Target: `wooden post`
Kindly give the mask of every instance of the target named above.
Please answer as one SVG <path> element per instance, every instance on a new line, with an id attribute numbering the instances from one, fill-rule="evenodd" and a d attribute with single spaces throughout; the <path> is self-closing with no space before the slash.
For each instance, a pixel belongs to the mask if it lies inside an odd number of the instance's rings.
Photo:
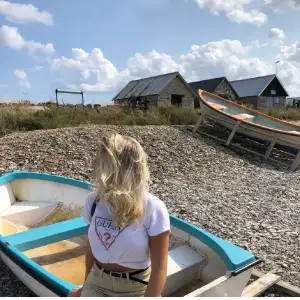
<path id="1" fill-rule="evenodd" d="M 202 112 L 199 118 L 198 119 L 198 120 L 193 130 L 193 134 L 195 134 L 198 128 L 203 122 L 206 116 L 204 112 Z"/>
<path id="2" fill-rule="evenodd" d="M 300 163 L 300 150 L 299 150 L 297 155 L 293 162 L 292 166 L 291 167 L 291 171 L 295 171 L 298 166 Z"/>
<path id="3" fill-rule="evenodd" d="M 56 94 L 56 104 L 58 107 L 58 95 L 57 97 L 58 90 L 57 89 L 55 90 Z"/>
<path id="4" fill-rule="evenodd" d="M 239 126 L 241 122 L 242 121 L 238 120 L 233 128 L 229 137 L 225 144 L 227 146 L 229 146 Z"/>
<path id="5" fill-rule="evenodd" d="M 262 159 L 266 160 L 268 159 L 277 141 L 277 137 L 272 141 L 271 142 L 266 153 L 265 154 L 264 158 Z"/>
<path id="6" fill-rule="evenodd" d="M 84 102 L 83 91 L 69 91 L 57 90 L 57 89 L 55 90 L 56 96 L 56 102 L 58 107 L 58 99 L 57 94 L 60 93 L 75 94 L 81 94 L 82 100 L 82 105 L 84 105 Z"/>

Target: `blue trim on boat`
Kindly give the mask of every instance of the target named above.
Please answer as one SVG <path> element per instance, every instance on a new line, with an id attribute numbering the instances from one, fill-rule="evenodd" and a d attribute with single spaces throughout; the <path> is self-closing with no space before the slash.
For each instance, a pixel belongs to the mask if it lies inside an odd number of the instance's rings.
<path id="1" fill-rule="evenodd" d="M 88 229 L 88 225 L 83 221 L 82 217 L 78 217 L 73 219 L 49 225 L 45 226 L 24 231 L 25 232 L 16 233 L 5 237 L 6 242 L 15 247 L 20 251 L 25 251 L 36 248 L 46 245 L 69 239 L 74 237 L 83 235 L 87 234 Z"/>
<path id="2" fill-rule="evenodd" d="M 87 232 L 87 225 L 81 217 L 66 221 L 42 227 L 11 235 L 3 238 L 0 234 L 0 248 L 6 255 L 38 281 L 50 289 L 55 293 L 59 295 L 66 296 L 71 289 L 77 287 L 63 280 L 47 271 L 20 252 L 56 242 L 76 236 L 86 234 Z M 224 262 L 229 271 L 233 272 L 257 260 L 251 253 L 187 222 L 170 214 L 170 221 L 172 225 L 186 232 L 200 241 L 217 253 Z M 54 181 L 79 187 L 90 190 L 94 186 L 87 182 L 80 181 L 60 176 L 30 172 L 17 171 L 13 171 L 5 174 L 0 177 L 0 184 L 8 182 L 12 180 L 28 178 L 29 179 L 37 179 Z"/>
<path id="3" fill-rule="evenodd" d="M 1 176 L 0 179 L 0 184 L 4 184 L 4 183 L 18 179 L 35 179 L 49 181 L 56 182 L 64 184 L 66 184 L 85 189 L 90 190 L 93 188 L 93 185 L 88 182 L 73 179 L 57 175 L 33 172 L 19 171 L 9 171 Z"/>
<path id="4" fill-rule="evenodd" d="M 67 296 L 70 291 L 77 286 L 59 278 L 46 270 L 29 258 L 22 253 L 12 245 L 7 245 L 6 241 L 0 234 L 0 250 L 10 259 L 22 269 L 29 275 L 37 281 L 57 295 L 63 297 Z"/>
<path id="5" fill-rule="evenodd" d="M 224 262 L 230 272 L 233 272 L 257 260 L 254 255 L 250 252 L 218 237 L 185 221 L 181 219 L 171 215 L 170 217 L 171 225 L 187 233 L 202 242 L 219 255 Z"/>

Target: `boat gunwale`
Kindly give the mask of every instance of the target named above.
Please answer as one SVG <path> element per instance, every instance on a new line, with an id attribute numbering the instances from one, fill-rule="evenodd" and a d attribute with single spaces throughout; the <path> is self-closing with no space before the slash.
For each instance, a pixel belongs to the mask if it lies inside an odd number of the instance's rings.
<path id="1" fill-rule="evenodd" d="M 250 252 L 244 249 L 214 235 L 200 228 L 173 215 L 169 214 L 171 225 L 185 232 L 208 247 L 218 255 L 224 262 L 229 272 L 233 273 L 254 263 L 259 260 Z M 22 236 L 22 232 L 3 237 L 0 233 L 0 250 L 11 260 L 36 280 L 55 293 L 64 295 L 74 287 L 77 286 L 63 280 L 40 266 L 31 259 L 25 256 L 14 244 L 10 244 L 10 237 L 13 239 L 18 236 Z M 67 183 L 71 185 L 78 186 L 89 190 L 94 187 L 91 183 L 71 179 L 66 177 L 34 172 L 18 171 L 10 171 L 0 176 L 0 185 L 15 179 L 26 178 L 38 179 Z M 24 234 L 26 237 L 26 232 L 33 231 L 43 228 L 55 226 L 64 226 L 63 223 L 74 221 L 82 217 L 77 218 L 38 228 L 25 231 Z M 81 227 L 88 226 L 89 225 L 85 224 Z M 51 238 L 54 236 L 47 235 Z M 82 227 L 77 230 L 82 230 Z"/>
<path id="2" fill-rule="evenodd" d="M 202 94 L 205 94 L 214 98 L 216 98 L 224 102 L 229 104 L 240 108 L 249 112 L 252 112 L 263 117 L 271 120 L 277 122 L 282 123 L 296 129 L 300 129 L 300 125 L 293 124 L 273 117 L 258 111 L 243 106 L 233 102 L 229 100 L 203 90 L 199 89 L 198 92 L 201 101 L 205 104 L 211 109 L 232 119 L 236 121 L 240 121 L 248 125 L 269 131 L 270 131 L 286 135 L 296 136 L 300 138 L 300 131 L 299 134 L 291 132 L 285 131 L 287 130 L 273 129 L 273 128 L 261 125 L 245 120 L 241 120 L 228 113 L 225 112 L 217 109 L 212 106 L 204 99 Z"/>
<path id="3" fill-rule="evenodd" d="M 25 255 L 22 252 L 12 245 L 9 244 L 1 234 L 0 236 L 0 251 L 9 259 L 31 277 L 46 288 L 53 292 L 55 294 L 59 296 L 67 296 L 72 289 L 78 287 L 69 282 L 62 279 L 41 267 L 41 266 Z M 25 286 L 27 284 L 24 282 Z"/>
<path id="4" fill-rule="evenodd" d="M 0 184 L 4 184 L 10 181 L 12 181 L 18 179 L 35 179 L 55 182 L 69 185 L 88 190 L 92 190 L 94 189 L 94 185 L 86 181 L 73 179 L 74 178 L 70 178 L 63 176 L 51 174 L 35 172 L 22 171 L 18 170 L 10 170 L 0 176 Z"/>

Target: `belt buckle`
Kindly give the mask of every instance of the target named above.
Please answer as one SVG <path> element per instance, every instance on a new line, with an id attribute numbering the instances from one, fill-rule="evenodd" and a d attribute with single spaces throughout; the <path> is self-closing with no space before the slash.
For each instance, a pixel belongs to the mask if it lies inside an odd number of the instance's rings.
<path id="1" fill-rule="evenodd" d="M 111 277 L 122 278 L 122 273 L 116 272 L 111 271 L 110 274 Z"/>

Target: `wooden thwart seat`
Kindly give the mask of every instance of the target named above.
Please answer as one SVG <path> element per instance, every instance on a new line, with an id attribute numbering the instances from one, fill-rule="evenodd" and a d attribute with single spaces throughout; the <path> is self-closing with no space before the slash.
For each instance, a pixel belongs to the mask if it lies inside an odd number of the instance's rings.
<path id="1" fill-rule="evenodd" d="M 9 236 L 6 237 L 6 241 L 13 246 L 17 247 L 21 251 L 25 251 L 65 240 L 82 235 L 87 234 L 88 229 L 87 224 L 83 221 L 82 217 L 77 218 L 46 226 L 32 229 Z"/>
<path id="2" fill-rule="evenodd" d="M 25 226 L 33 226 L 37 223 L 41 221 L 47 216 L 55 210 L 58 204 L 54 202 L 45 202 L 39 201 L 41 202 L 29 201 L 24 201 L 20 202 L 14 202 L 11 206 L 1 213 L 0 217 L 3 219 L 13 223 L 18 224 Z"/>
<path id="3" fill-rule="evenodd" d="M 255 116 L 249 114 L 244 113 L 240 114 L 237 114 L 232 116 L 239 120 L 245 120 L 254 118 Z"/>
<path id="4" fill-rule="evenodd" d="M 199 271 L 202 265 L 206 262 L 205 257 L 201 255 L 197 252 L 188 246 L 183 246 L 170 251 L 169 252 L 168 260 L 167 281 L 163 291 L 162 296 L 172 294 L 181 288 L 198 279 L 199 277 Z"/>
<path id="5" fill-rule="evenodd" d="M 209 103 L 210 106 L 218 110 L 220 110 L 224 111 L 226 108 L 225 106 L 220 105 L 216 103 Z"/>

